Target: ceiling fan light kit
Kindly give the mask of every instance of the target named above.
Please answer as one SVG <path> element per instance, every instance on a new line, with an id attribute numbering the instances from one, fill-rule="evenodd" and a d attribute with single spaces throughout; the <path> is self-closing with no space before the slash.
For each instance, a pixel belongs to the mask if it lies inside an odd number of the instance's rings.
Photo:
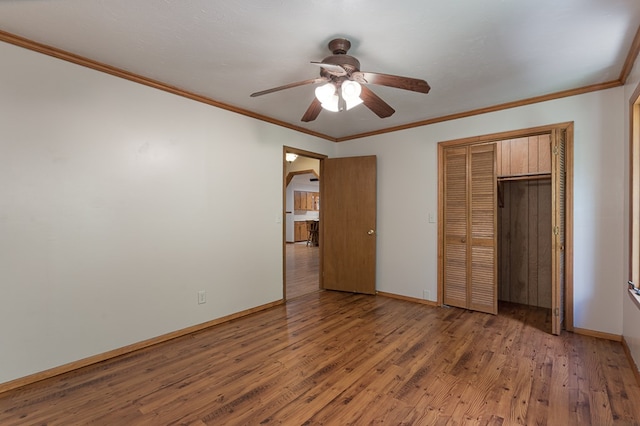
<path id="1" fill-rule="evenodd" d="M 316 97 L 321 103 L 322 108 L 334 112 L 338 112 L 344 110 L 349 110 L 364 102 L 360 97 L 361 89 L 360 83 L 346 80 L 338 87 L 332 83 L 328 83 L 315 89 L 315 93 Z M 341 97 L 345 101 L 341 103 Z"/>
<path id="2" fill-rule="evenodd" d="M 315 89 L 315 97 L 305 113 L 301 120 L 307 122 L 315 120 L 323 108 L 335 112 L 348 110 L 362 103 L 379 117 L 384 118 L 393 115 L 395 110 L 366 86 L 372 84 L 385 86 L 428 94 L 430 87 L 424 80 L 394 75 L 360 71 L 360 63 L 356 58 L 346 54 L 351 45 L 347 39 L 339 38 L 331 41 L 328 45 L 333 54 L 325 58 L 320 62 L 310 62 L 320 67 L 320 77 L 293 83 L 258 92 L 252 93 L 251 98 L 274 92 L 303 85 L 325 83 Z"/>

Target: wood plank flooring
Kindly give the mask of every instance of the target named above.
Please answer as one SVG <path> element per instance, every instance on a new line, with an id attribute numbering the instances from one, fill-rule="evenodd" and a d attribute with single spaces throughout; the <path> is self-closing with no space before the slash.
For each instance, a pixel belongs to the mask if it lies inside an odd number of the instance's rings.
<path id="1" fill-rule="evenodd" d="M 512 304 L 501 304 L 499 317 L 455 308 L 440 308 L 384 297 L 320 291 L 298 297 L 283 305 L 67 374 L 0 394 L 0 425 L 57 425 L 84 424 L 107 425 L 347 425 L 385 424 L 400 425 L 640 425 L 640 391 L 620 343 L 567 333 L 555 337 L 545 332 L 550 321 L 548 310 Z"/>
<path id="2" fill-rule="evenodd" d="M 304 243 L 296 243 L 294 244 L 286 244 L 286 296 L 287 300 L 306 294 L 319 291 L 319 246 L 308 246 Z"/>

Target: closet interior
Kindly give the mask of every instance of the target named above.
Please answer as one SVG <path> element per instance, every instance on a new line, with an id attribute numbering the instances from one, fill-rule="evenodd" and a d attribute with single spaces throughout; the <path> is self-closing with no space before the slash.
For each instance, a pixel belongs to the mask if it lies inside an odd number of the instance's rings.
<path id="1" fill-rule="evenodd" d="M 546 308 L 552 308 L 552 195 L 550 134 L 497 141 L 496 171 L 498 191 L 497 227 L 498 249 L 498 267 L 497 276 L 498 300 Z"/>

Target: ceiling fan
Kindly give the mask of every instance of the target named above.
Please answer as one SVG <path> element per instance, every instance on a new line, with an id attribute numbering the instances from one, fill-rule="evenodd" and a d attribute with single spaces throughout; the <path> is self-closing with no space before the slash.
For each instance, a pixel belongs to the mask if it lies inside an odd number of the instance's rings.
<path id="1" fill-rule="evenodd" d="M 428 94 L 430 87 L 425 80 L 386 74 L 360 71 L 360 63 L 356 58 L 346 54 L 351 46 L 349 39 L 337 38 L 329 42 L 328 46 L 333 54 L 325 58 L 320 62 L 310 62 L 320 67 L 320 77 L 292 83 L 277 87 L 253 93 L 249 96 L 255 97 L 295 87 L 311 84 L 326 83 L 314 89 L 316 96 L 302 117 L 301 121 L 308 122 L 315 120 L 323 108 L 332 111 L 340 111 L 347 110 L 361 103 L 381 118 L 385 118 L 394 114 L 395 110 L 366 86 L 372 84 L 386 86 Z"/>

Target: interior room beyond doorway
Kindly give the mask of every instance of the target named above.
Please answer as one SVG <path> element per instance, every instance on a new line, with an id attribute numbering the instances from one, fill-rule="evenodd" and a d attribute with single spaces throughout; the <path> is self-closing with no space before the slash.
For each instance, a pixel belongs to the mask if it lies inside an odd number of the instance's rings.
<path id="1" fill-rule="evenodd" d="M 320 261 L 319 238 L 320 212 L 320 160 L 302 155 L 291 156 L 287 152 L 285 160 L 285 240 L 285 296 L 289 299 L 319 290 L 319 265 Z"/>

